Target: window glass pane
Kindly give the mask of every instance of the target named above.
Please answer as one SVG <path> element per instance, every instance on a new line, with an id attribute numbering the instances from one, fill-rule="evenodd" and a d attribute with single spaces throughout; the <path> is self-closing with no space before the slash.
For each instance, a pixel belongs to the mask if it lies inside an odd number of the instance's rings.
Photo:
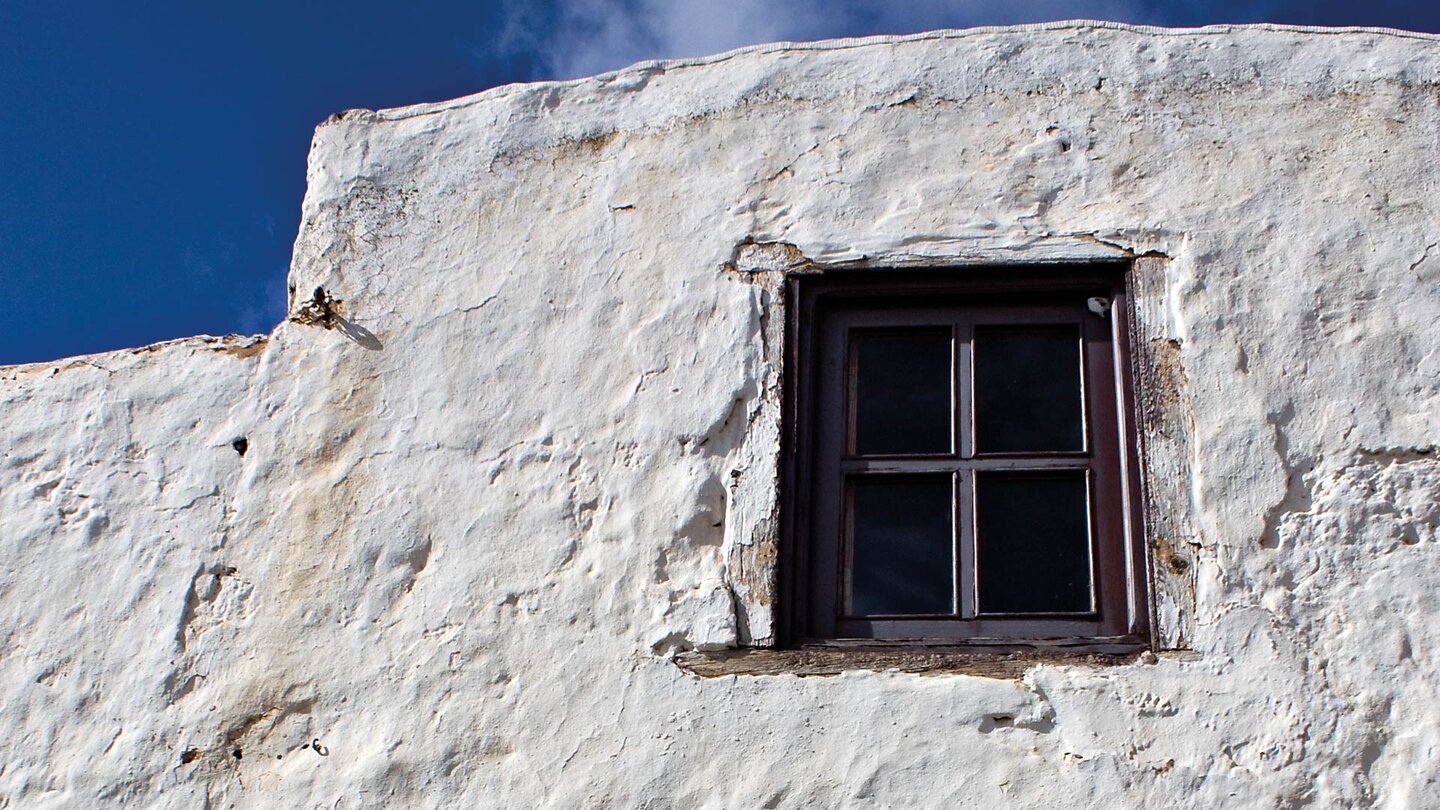
<path id="1" fill-rule="evenodd" d="M 916 331 L 875 334 L 860 333 L 851 335 L 855 368 L 855 451 L 862 454 L 945 453 L 951 452 L 952 341 L 949 332 Z"/>
<path id="2" fill-rule="evenodd" d="M 977 452 L 1070 451 L 1083 450 L 1083 406 L 1081 388 L 1080 344 L 1078 326 L 976 326 L 974 341 L 975 444 Z"/>
<path id="3" fill-rule="evenodd" d="M 913 478 L 892 482 L 858 481 L 851 487 L 851 550 L 849 615 L 944 614 L 953 613 L 952 479 L 947 475 Z"/>
<path id="4" fill-rule="evenodd" d="M 1087 487 L 1083 472 L 1066 473 L 1018 474 L 978 473 L 976 477 L 976 552 L 979 613 L 1002 613 L 1089 612 L 1093 610 L 1090 559 L 1089 513 Z"/>

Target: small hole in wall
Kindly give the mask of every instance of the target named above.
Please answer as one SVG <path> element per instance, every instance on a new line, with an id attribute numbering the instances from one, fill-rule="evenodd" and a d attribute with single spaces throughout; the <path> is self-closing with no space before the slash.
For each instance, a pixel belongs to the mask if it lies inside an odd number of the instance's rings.
<path id="1" fill-rule="evenodd" d="M 238 747 L 233 750 L 232 754 L 235 760 L 239 760 L 243 758 L 243 754 L 242 749 Z"/>
<path id="2" fill-rule="evenodd" d="M 1014 717 L 1010 715 L 1000 714 L 985 716 L 980 723 L 979 730 L 982 733 L 991 733 L 997 729 L 1010 728 L 1014 728 Z"/>
<path id="3" fill-rule="evenodd" d="M 248 449 L 248 441 L 246 437 L 242 436 L 234 439 L 231 443 L 231 445 L 239 455 L 243 457 L 246 453 Z"/>
<path id="4" fill-rule="evenodd" d="M 180 761 L 182 765 L 190 764 L 200 757 L 201 751 L 197 748 L 192 748 L 183 752 L 180 756 Z"/>

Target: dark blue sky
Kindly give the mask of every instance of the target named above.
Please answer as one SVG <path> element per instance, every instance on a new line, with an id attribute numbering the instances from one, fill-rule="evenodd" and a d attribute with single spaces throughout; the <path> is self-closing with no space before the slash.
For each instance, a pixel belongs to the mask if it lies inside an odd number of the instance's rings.
<path id="1" fill-rule="evenodd" d="M 190 335 L 267 332 L 284 316 L 285 277 L 304 190 L 305 159 L 313 126 L 330 114 L 350 107 L 380 108 L 455 97 L 510 82 L 584 75 L 651 58 L 699 55 L 760 41 L 809 39 L 1085 17 L 1164 25 L 1267 21 L 1327 25 L 1371 25 L 1440 33 L 1440 2 L 1157 2 L 1142 0 L 959 2 L 940 0 L 611 0 L 460 2 L 145 2 L 115 3 L 0 0 L 0 364 L 46 360 Z"/>

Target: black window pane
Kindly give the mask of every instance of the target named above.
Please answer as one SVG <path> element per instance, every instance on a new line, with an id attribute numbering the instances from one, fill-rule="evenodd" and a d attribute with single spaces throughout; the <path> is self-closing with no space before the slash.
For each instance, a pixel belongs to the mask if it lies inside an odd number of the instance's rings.
<path id="1" fill-rule="evenodd" d="M 856 482 L 851 489 L 851 543 L 849 615 L 948 614 L 953 612 L 952 488 L 950 475 L 907 479 L 903 482 Z"/>
<path id="2" fill-rule="evenodd" d="M 976 545 L 978 608 L 980 613 L 1033 613 L 1088 612 L 1093 611 L 1087 486 L 1083 472 L 1060 474 L 976 474 Z"/>
<path id="3" fill-rule="evenodd" d="M 977 452 L 1072 451 L 1084 450 L 1079 330 L 1075 325 L 1056 326 L 976 326 L 974 341 L 974 362 L 975 442 Z"/>
<path id="4" fill-rule="evenodd" d="M 859 454 L 947 453 L 951 450 L 952 341 L 949 333 L 932 330 L 877 334 L 856 334 L 852 336 L 855 367 L 855 447 Z"/>

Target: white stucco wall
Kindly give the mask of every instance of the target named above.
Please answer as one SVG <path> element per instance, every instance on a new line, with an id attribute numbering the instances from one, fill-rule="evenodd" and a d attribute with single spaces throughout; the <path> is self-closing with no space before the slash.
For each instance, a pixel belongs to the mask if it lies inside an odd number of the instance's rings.
<path id="1" fill-rule="evenodd" d="M 0 372 L 0 803 L 18 807 L 807 807 L 1436 807 L 1440 790 L 1440 535 L 1440 42 L 1417 35 L 1248 28 L 1177 32 L 1073 24 L 763 48 L 687 63 L 649 64 L 579 82 L 505 87 L 450 103 L 341 116 L 317 130 L 290 284 L 296 314 L 317 285 L 343 301 L 335 327 L 287 321 L 265 339 L 200 339 Z M 671 661 L 676 652 L 768 640 L 783 304 L 776 294 L 783 269 L 808 263 L 989 262 L 1149 254 L 1157 290 L 1144 317 L 1182 379 L 1176 511 L 1185 511 L 1194 606 L 1168 604 L 1158 662 L 1102 667 L 1038 665 L 1017 679 L 859 671 L 832 677 L 696 677 Z"/>

